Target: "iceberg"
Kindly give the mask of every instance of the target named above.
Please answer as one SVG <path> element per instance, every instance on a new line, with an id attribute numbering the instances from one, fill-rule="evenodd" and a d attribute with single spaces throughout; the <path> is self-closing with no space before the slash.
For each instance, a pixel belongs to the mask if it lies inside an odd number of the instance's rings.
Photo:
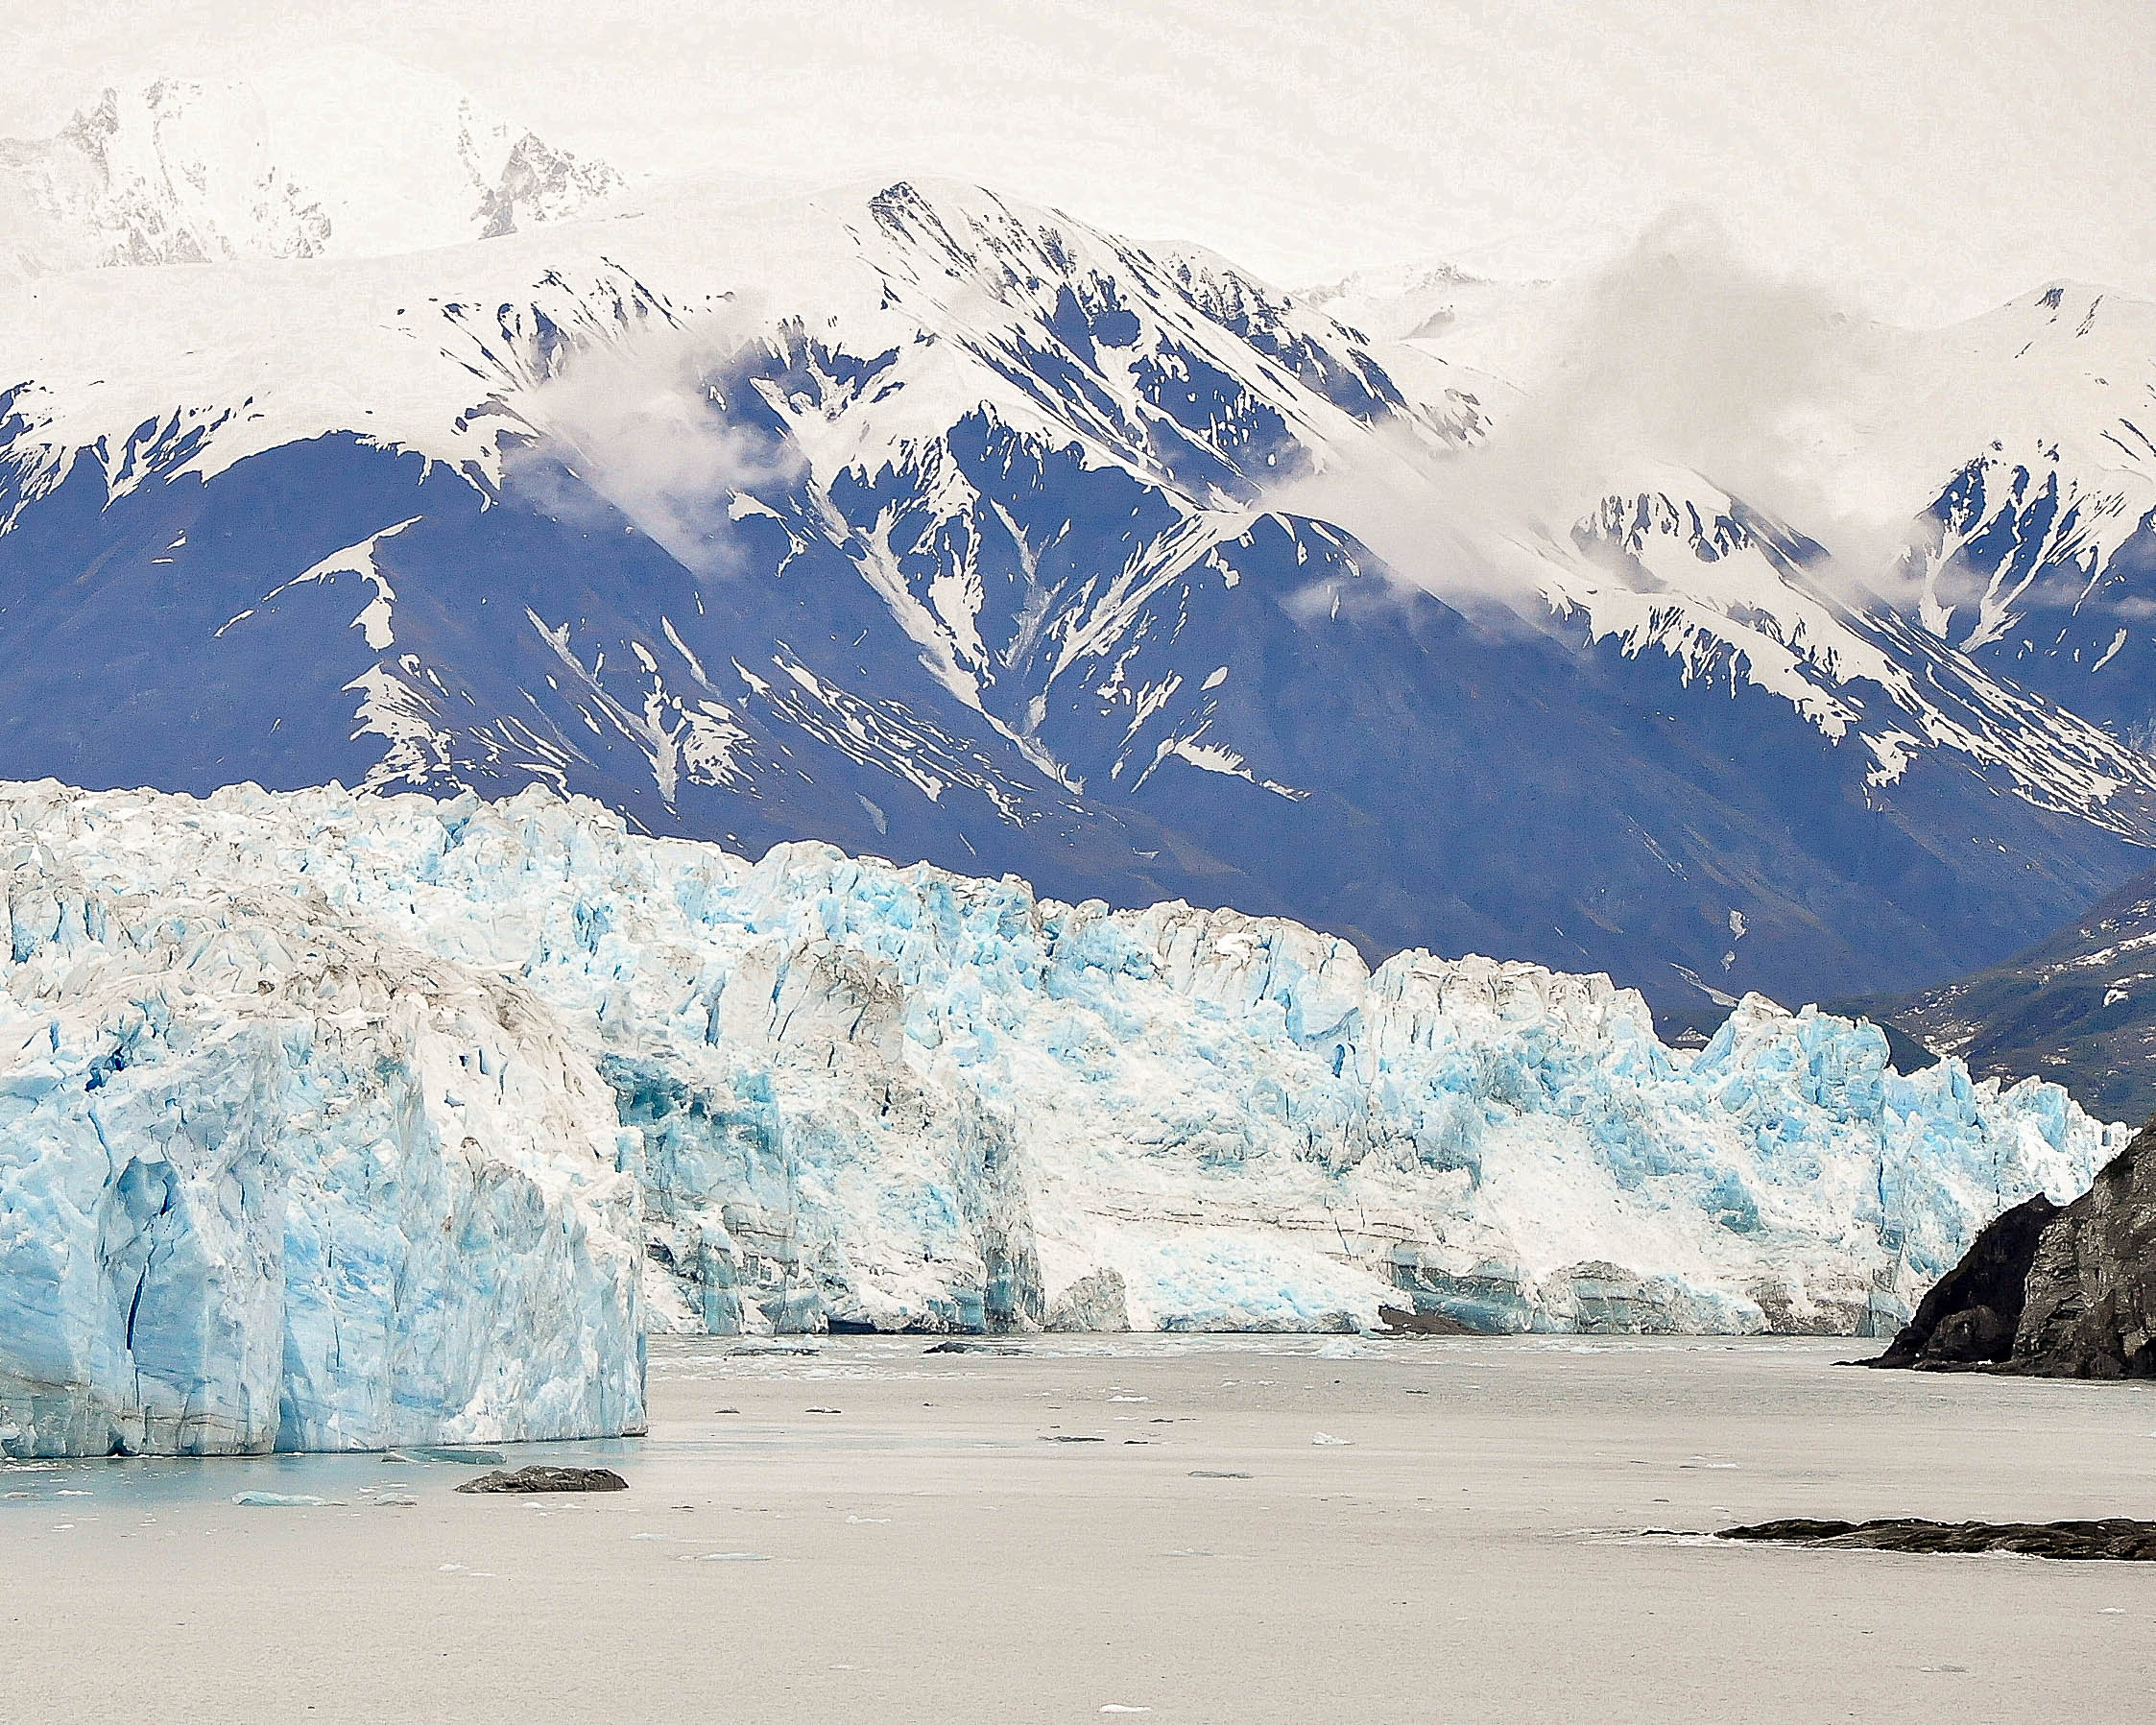
<path id="1" fill-rule="evenodd" d="M 1478 1330 L 1890 1332 L 1991 1214 L 2040 1190 L 2070 1197 L 2126 1138 L 2049 1084 L 1974 1082 L 1958 1061 L 1899 1076 L 1876 1026 L 1750 997 L 1696 1054 L 1664 1046 L 1641 996 L 1602 977 L 1408 950 L 1371 968 L 1352 944 L 1289 922 L 1172 902 L 1132 911 L 1042 899 L 1016 876 L 987 881 L 794 842 L 753 862 L 707 844 L 640 835 L 600 804 L 534 788 L 503 801 L 232 787 L 203 797 L 0 785 L 10 927 L 0 1015 L 0 1438 L 11 1452 L 378 1447 L 621 1432 L 640 1422 L 640 1330 L 1365 1330 L 1382 1304 L 1443 1314 Z"/>

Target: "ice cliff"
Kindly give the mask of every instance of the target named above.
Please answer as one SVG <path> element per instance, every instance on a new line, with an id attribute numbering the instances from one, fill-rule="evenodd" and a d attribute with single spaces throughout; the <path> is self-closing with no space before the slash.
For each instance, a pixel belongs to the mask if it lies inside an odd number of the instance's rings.
<path id="1" fill-rule="evenodd" d="M 504 803 L 232 788 L 203 800 L 43 783 L 0 787 L 10 938 L 0 1016 L 0 1442 L 12 1451 L 265 1449 L 615 1432 L 639 1421 L 636 1330 L 1340 1328 L 1374 1323 L 1379 1303 L 1419 1306 L 1485 1329 L 1890 1331 L 1991 1213 L 2040 1189 L 2070 1196 L 2123 1139 L 2049 1085 L 1973 1083 L 1956 1061 L 1903 1078 L 1873 1026 L 1749 999 L 1696 1056 L 1665 1048 L 1632 992 L 1527 966 L 1404 952 L 1371 970 L 1352 946 L 1291 923 L 1171 903 L 1133 912 L 1037 899 L 1027 888 L 790 844 L 755 864 L 704 844 L 638 836 L 599 805 L 533 790 Z"/>
<path id="2" fill-rule="evenodd" d="M 0 1000 L 0 1453 L 259 1451 L 620 1433 L 642 1424 L 635 1193 L 609 1092 L 544 1007 L 513 982 L 400 945 L 291 882 L 270 886 L 219 871 L 182 841 L 156 871 L 120 853 L 92 859 L 109 799 L 59 806 L 50 791 L 9 800 L 0 854 L 10 933 Z M 185 812 L 127 799 L 143 843 L 178 838 Z"/>

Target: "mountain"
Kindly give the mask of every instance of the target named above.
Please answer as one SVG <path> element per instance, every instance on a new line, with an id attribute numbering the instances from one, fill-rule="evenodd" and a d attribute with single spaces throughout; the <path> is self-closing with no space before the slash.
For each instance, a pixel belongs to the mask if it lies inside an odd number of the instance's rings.
<path id="1" fill-rule="evenodd" d="M 2137 876 L 2054 934 L 1999 967 L 1902 998 L 1857 1003 L 1942 1053 L 1965 1060 L 1975 1073 L 2007 1082 L 2035 1075 L 2059 1084 L 2105 1118 L 2132 1120 L 2156 1114 L 2156 871 Z"/>
<path id="2" fill-rule="evenodd" d="M 1370 960 L 1416 946 L 1611 973 L 1662 1005 L 1896 991 L 1996 962 L 2142 866 L 2156 833 L 2156 760 L 1921 611 L 1863 588 L 1797 523 L 1651 447 L 1551 486 L 1535 458 L 1531 393 L 1419 347 L 1377 341 L 1204 252 L 1148 248 L 972 187 L 906 183 L 779 200 L 727 186 L 648 186 L 547 226 L 406 252 L 270 257 L 233 240 L 227 262 L 38 274 L 0 296 L 0 770 L 96 786 L 353 785 L 504 793 L 534 782 L 596 797 L 645 829 L 757 851 L 803 836 L 1129 905 L 1174 898 L 1295 919 L 1351 939 Z M 409 217 L 414 232 L 475 220 L 457 153 L 436 154 L 454 194 Z M 1909 517 L 1920 517 L 1966 449 L 1911 467 Z"/>
<path id="3" fill-rule="evenodd" d="M 382 254 L 480 238 L 567 216 L 622 189 L 621 176 L 605 163 L 583 162 L 481 109 L 452 84 L 363 53 L 286 66 L 276 78 L 158 81 L 127 89 L 108 88 L 49 139 L 0 141 L 0 275 L 35 276 L 95 267 Z"/>
<path id="4" fill-rule="evenodd" d="M 1661 1045 L 1642 998 L 1599 977 L 1407 950 L 1371 970 L 1348 943 L 1289 922 L 1168 902 L 1131 912 L 1052 901 L 1027 887 L 788 844 L 754 862 L 710 845 L 637 835 L 613 812 L 532 786 L 505 801 L 227 789 L 205 799 L 45 784 L 0 786 L 0 862 L 11 933 L 0 956 L 0 1453 L 347 1448 L 620 1431 L 640 1417 L 640 1331 L 1355 1330 L 1402 1306 L 1478 1331 L 1886 1333 L 2000 1205 L 2076 1190 L 2127 1136 L 2089 1118 L 2055 1085 L 1974 1083 L 1956 1061 L 1900 1077 L 1876 1027 L 1749 998 L 1697 1055 Z"/>
<path id="5" fill-rule="evenodd" d="M 1960 423 L 1989 427 L 1990 443 L 1974 445 L 1922 517 L 1902 572 L 1917 590 L 1909 611 L 1927 628 L 1986 667 L 2074 708 L 2141 749 L 2156 746 L 2156 305 L 2080 284 L 2057 283 L 1927 343 L 1929 385 Z M 1987 416 L 1979 420 L 1965 398 L 1981 378 Z"/>

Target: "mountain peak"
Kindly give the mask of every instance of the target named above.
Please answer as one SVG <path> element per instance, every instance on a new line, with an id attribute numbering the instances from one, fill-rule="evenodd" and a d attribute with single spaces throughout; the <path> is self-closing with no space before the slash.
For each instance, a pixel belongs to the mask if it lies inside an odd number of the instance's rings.
<path id="1" fill-rule="evenodd" d="M 127 87 L 108 87 L 49 138 L 0 140 L 0 273 L 37 276 L 92 268 L 395 253 L 497 235 L 569 216 L 622 188 L 622 177 L 607 163 L 581 159 L 483 108 L 452 82 L 377 56 L 306 60 L 216 80 L 164 76 Z"/>

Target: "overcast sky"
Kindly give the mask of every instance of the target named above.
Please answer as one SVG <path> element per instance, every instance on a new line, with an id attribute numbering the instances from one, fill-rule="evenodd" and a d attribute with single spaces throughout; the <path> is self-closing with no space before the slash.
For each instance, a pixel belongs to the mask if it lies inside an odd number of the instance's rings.
<path id="1" fill-rule="evenodd" d="M 1032 0 L 1013 5 L 845 0 L 0 0 L 0 133 L 48 132 L 103 84 L 162 73 L 200 76 L 297 50 L 358 42 L 457 78 L 490 107 L 635 175 L 755 174 L 821 181 L 943 173 L 1040 200 L 1138 237 L 1195 239 L 1289 286 L 1367 265 L 1443 259 L 1507 275 L 1569 275 L 1590 267 L 1671 205 L 1705 205 L 1760 262 L 1819 277 L 1884 314 L 1926 322 L 1972 312 L 2057 276 L 2156 295 L 2156 7 L 2147 0 L 1958 0 L 1952 5 L 1880 0 L 1438 0 L 1355 6 L 1258 0 Z"/>

